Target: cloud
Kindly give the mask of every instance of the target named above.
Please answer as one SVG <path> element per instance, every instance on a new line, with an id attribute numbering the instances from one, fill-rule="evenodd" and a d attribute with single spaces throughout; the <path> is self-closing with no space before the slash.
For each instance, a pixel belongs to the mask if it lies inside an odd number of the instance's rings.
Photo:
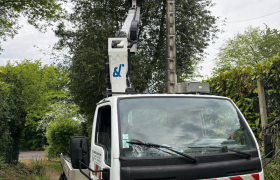
<path id="1" fill-rule="evenodd" d="M 0 65 L 4 65 L 6 64 L 8 60 L 15 61 L 17 61 L 25 59 L 31 59 L 36 60 L 41 59 L 43 63 L 44 64 L 48 64 L 52 61 L 50 61 L 50 57 L 51 56 L 43 54 L 51 50 L 50 47 L 54 45 L 58 40 L 59 39 L 55 36 L 53 31 L 49 27 L 46 33 L 42 33 L 40 32 L 32 26 L 27 24 L 26 20 L 23 18 L 20 19 L 20 24 L 23 26 L 19 32 L 14 38 L 15 39 L 8 38 L 8 40 L 7 41 L 2 43 L 2 47 L 4 48 L 4 52 L 0 55 Z M 43 52 L 40 52 L 39 48 L 43 50 Z M 35 47 L 33 47 L 38 45 L 39 49 Z"/>
<path id="2" fill-rule="evenodd" d="M 275 12 L 280 10 L 280 5 L 278 0 L 268 0 L 264 1 L 260 0 L 213 0 L 217 4 L 211 9 L 214 16 L 221 16 L 221 19 L 227 18 L 226 22 L 231 22 L 249 19 L 261 16 Z M 256 27 L 258 26 L 264 29 L 265 25 L 264 24 L 268 25 L 268 27 L 272 28 L 279 29 L 280 23 L 279 19 L 280 13 L 276 13 L 276 14 L 253 20 L 235 23 L 227 23 L 223 27 L 223 23 L 219 23 L 219 28 L 225 32 L 217 35 L 220 38 L 215 41 L 215 44 L 211 44 L 206 50 L 207 55 L 205 60 L 203 63 L 203 68 L 201 72 L 202 75 L 207 76 L 205 75 L 211 76 L 211 71 L 215 66 L 214 61 L 215 55 L 226 39 L 233 38 L 235 34 L 239 33 L 243 33 L 246 27 L 250 26 Z"/>

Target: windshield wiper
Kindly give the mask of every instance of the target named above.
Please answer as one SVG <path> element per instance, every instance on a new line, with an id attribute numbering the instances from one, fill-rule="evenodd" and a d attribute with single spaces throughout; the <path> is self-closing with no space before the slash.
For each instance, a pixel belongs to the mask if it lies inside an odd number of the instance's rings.
<path id="1" fill-rule="evenodd" d="M 247 156 L 249 158 L 251 158 L 252 155 L 248 153 L 236 150 L 230 149 L 226 146 L 218 147 L 220 146 L 203 146 L 205 147 L 201 146 L 203 147 L 187 147 L 190 148 L 212 148 L 221 149 L 222 152 L 227 152 L 228 151 L 235 152 L 239 154 Z"/>
<path id="2" fill-rule="evenodd" d="M 164 148 L 169 150 L 178 154 L 194 161 L 194 162 L 198 162 L 197 158 L 194 157 L 180 152 L 172 149 L 172 147 L 159 145 L 158 144 L 148 143 L 137 142 L 131 141 L 126 142 L 128 143 L 137 145 L 144 146 L 158 149 L 159 148 Z"/>

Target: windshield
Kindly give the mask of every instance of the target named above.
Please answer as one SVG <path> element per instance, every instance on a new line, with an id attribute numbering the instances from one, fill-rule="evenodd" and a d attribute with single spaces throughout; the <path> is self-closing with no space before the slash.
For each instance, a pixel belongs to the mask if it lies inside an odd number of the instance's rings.
<path id="1" fill-rule="evenodd" d="M 206 98 L 164 98 L 159 97 L 155 98 L 145 98 L 123 99 L 119 101 L 119 108 L 121 131 L 121 152 L 124 157 L 142 157 L 165 156 L 178 156 L 178 154 L 172 152 L 165 148 L 154 148 L 133 144 L 128 142 L 152 143 L 170 147 L 176 151 L 191 155 L 219 153 L 226 153 L 219 149 L 203 148 L 195 148 L 193 147 L 220 146 L 226 146 L 229 148 L 241 151 L 254 149 L 255 145 L 249 131 L 233 105 L 229 100 Z"/>

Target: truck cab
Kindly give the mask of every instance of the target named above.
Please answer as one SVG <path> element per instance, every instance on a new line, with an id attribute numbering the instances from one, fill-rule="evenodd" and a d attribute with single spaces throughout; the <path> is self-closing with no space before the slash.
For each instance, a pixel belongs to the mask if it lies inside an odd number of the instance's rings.
<path id="1" fill-rule="evenodd" d="M 149 179 L 158 180 L 170 180 L 227 179 L 239 179 L 264 180 L 261 162 L 259 147 L 253 133 L 244 117 L 233 101 L 228 98 L 212 95 L 178 94 L 135 94 L 131 95 L 122 95 L 109 97 L 100 101 L 97 105 L 93 123 L 89 161 L 89 166 L 92 171 L 89 174 L 90 179 L 104 179 L 102 170 L 105 169 L 111 173 L 105 177 L 111 180 L 145 180 Z"/>

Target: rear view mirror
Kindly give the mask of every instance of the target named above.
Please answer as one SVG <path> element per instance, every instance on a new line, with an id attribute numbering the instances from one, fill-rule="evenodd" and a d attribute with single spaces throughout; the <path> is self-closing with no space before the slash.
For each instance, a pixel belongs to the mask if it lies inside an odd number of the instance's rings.
<path id="1" fill-rule="evenodd" d="M 79 160 L 80 158 L 83 164 L 81 165 L 81 169 L 87 169 L 87 168 L 89 165 L 89 153 L 88 140 L 86 137 L 82 136 L 78 137 L 73 137 L 70 142 L 71 163 L 73 168 L 75 169 L 79 169 Z M 83 165 L 84 164 L 86 165 Z"/>
<path id="2" fill-rule="evenodd" d="M 264 136 L 264 140 L 265 156 L 266 158 L 270 158 L 274 156 L 275 152 L 275 149 L 273 141 L 273 133 L 269 132 L 271 133 L 266 133 Z"/>

